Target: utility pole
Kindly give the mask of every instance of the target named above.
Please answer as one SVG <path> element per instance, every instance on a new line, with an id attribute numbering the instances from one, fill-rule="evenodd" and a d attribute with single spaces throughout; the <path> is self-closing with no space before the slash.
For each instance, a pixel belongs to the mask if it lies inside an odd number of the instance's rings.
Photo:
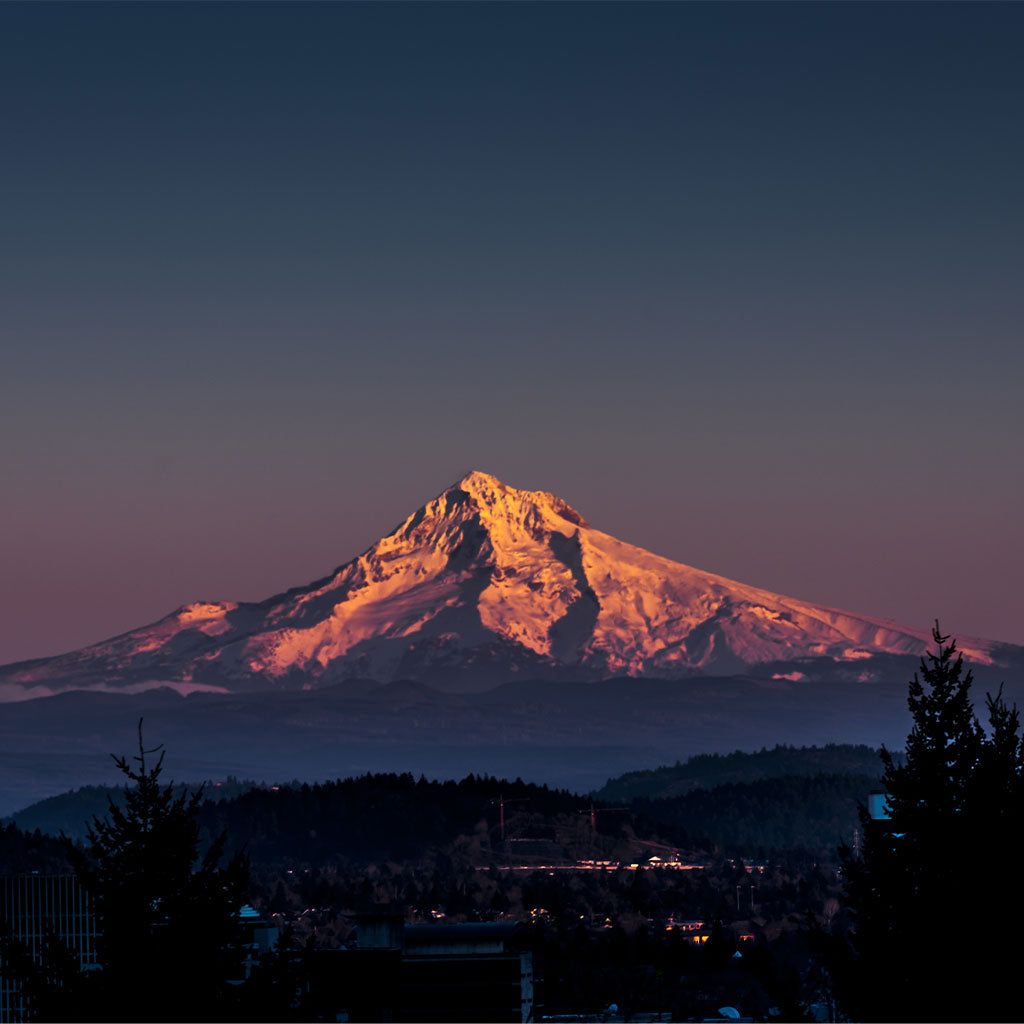
<path id="1" fill-rule="evenodd" d="M 529 797 L 511 798 L 506 800 L 502 793 L 496 798 L 492 798 L 489 802 L 490 805 L 498 805 L 500 818 L 500 831 L 501 841 L 504 842 L 505 838 L 505 804 L 510 803 L 529 802 Z"/>

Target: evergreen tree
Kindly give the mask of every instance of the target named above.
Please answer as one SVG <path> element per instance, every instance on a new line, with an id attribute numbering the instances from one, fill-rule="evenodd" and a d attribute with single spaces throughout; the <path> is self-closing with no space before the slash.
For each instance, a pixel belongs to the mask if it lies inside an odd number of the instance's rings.
<path id="1" fill-rule="evenodd" d="M 907 740 L 905 760 L 901 763 L 888 750 L 881 751 L 890 818 L 873 821 L 862 807 L 863 855 L 857 858 L 848 847 L 840 850 L 846 876 L 846 901 L 854 922 L 852 949 L 834 953 L 831 965 L 844 1011 L 856 1020 L 996 1020 L 1019 1018 L 1014 974 L 1007 970 L 1018 918 L 1012 907 L 997 907 L 987 889 L 986 871 L 1017 843 L 1022 816 L 1022 749 L 1017 708 L 1007 708 L 1000 693 L 987 699 L 989 726 L 987 734 L 974 715 L 970 694 L 972 679 L 949 637 L 941 634 L 937 622 L 933 634 L 937 652 L 927 654 L 909 687 L 908 703 L 914 723 Z"/>
<path id="2" fill-rule="evenodd" d="M 174 784 L 161 784 L 164 752 L 144 749 L 140 719 L 138 756 L 113 758 L 128 782 L 122 807 L 111 801 L 106 818 L 94 817 L 88 833 L 88 853 L 68 845 L 79 879 L 92 898 L 98 926 L 97 951 L 102 970 L 90 976 L 90 993 L 80 1004 L 81 1019 L 128 1020 L 212 1020 L 224 1016 L 235 992 L 227 980 L 240 977 L 243 954 L 240 913 L 248 887 L 248 863 L 240 854 L 221 867 L 226 834 L 222 834 L 202 852 L 196 815 L 203 793 L 202 787 L 174 795 Z"/>

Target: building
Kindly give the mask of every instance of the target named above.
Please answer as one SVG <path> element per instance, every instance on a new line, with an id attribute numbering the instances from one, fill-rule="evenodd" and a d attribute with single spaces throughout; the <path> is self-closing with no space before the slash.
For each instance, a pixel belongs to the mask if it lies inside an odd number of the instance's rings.
<path id="1" fill-rule="evenodd" d="M 533 1020 L 534 1002 L 533 953 L 516 949 L 516 938 L 521 929 L 516 923 L 408 924 L 404 929 L 404 953 L 401 966 L 401 982 L 404 1006 L 413 1011 L 411 1019 L 427 1021 L 462 1020 L 502 1020 L 524 1022 Z"/>
<path id="2" fill-rule="evenodd" d="M 32 874 L 0 877 L 0 926 L 21 944 L 36 963 L 41 963 L 45 946 L 50 937 L 58 938 L 78 959 L 79 965 L 86 970 L 96 966 L 96 924 L 88 896 L 73 875 L 50 876 Z M 21 1021 L 25 1016 L 25 1008 L 20 988 L 0 959 L 0 1024 Z"/>
<path id="3" fill-rule="evenodd" d="M 357 915 L 357 941 L 354 949 L 318 951 L 311 966 L 310 997 L 318 1016 L 353 1021 L 408 1021 L 429 1022 L 494 1021 L 525 1022 L 534 1020 L 534 982 L 532 953 L 520 947 L 521 926 L 514 923 L 481 923 L 405 925 L 401 911 L 388 906 Z"/>
<path id="4" fill-rule="evenodd" d="M 228 979 L 233 984 L 241 984 L 250 974 L 253 968 L 260 962 L 261 958 L 275 950 L 278 944 L 279 934 L 276 924 L 258 912 L 250 904 L 244 904 L 239 913 L 243 935 L 243 943 L 245 955 L 242 964 L 242 977 Z"/>

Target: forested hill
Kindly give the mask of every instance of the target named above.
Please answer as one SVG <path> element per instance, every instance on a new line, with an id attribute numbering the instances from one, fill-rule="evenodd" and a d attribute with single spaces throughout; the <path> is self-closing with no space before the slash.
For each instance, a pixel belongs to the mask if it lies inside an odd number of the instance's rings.
<path id="1" fill-rule="evenodd" d="M 738 751 L 728 754 L 701 754 L 671 765 L 649 770 L 630 772 L 609 780 L 595 795 L 597 799 L 617 803 L 642 798 L 653 800 L 682 796 L 696 789 L 709 789 L 726 784 L 748 783 L 787 776 L 854 775 L 880 779 L 882 767 L 878 751 L 866 745 L 828 744 L 824 746 L 799 747 L 780 745 L 751 753 Z"/>
<path id="2" fill-rule="evenodd" d="M 212 835 L 226 830 L 230 850 L 244 847 L 254 862 L 328 863 L 342 861 L 412 861 L 433 850 L 450 850 L 454 844 L 473 849 L 474 859 L 494 854 L 500 838 L 500 800 L 504 800 L 507 834 L 529 838 L 554 835 L 553 826 L 582 826 L 580 797 L 563 790 L 472 775 L 460 781 L 433 782 L 407 773 L 368 775 L 318 784 L 255 788 L 231 799 L 206 802 L 200 810 L 199 821 Z"/>
<path id="3" fill-rule="evenodd" d="M 16 824 L 18 828 L 31 832 L 36 830 L 56 836 L 62 834 L 76 840 L 84 840 L 90 822 L 96 817 L 105 818 L 112 801 L 120 805 L 124 791 L 122 786 L 88 785 L 40 800 L 4 819 L 3 822 Z M 264 784 L 251 781 L 243 781 L 230 777 L 223 782 L 207 782 L 202 784 L 206 797 L 214 801 L 232 798 Z M 199 784 L 179 784 L 175 786 L 176 793 L 195 790 Z"/>
<path id="4" fill-rule="evenodd" d="M 471 775 L 460 781 L 432 781 L 406 773 L 368 775 L 311 784 L 297 781 L 276 786 L 230 779 L 223 783 L 206 783 L 197 821 L 208 837 L 227 832 L 229 850 L 245 848 L 254 862 L 302 861 L 311 862 L 394 860 L 416 859 L 428 850 L 449 848 L 463 838 L 485 835 L 484 848 L 499 838 L 502 801 L 510 838 L 549 836 L 556 821 L 563 833 L 568 825 L 588 833 L 588 800 L 576 794 L 529 783 Z M 89 786 L 38 802 L 7 819 L 19 828 L 83 840 L 93 816 L 105 817 L 111 804 L 122 804 L 124 788 Z M 614 833 L 627 815 L 619 814 L 608 825 Z M 194 790 L 196 786 L 175 785 L 175 791 Z"/>
<path id="5" fill-rule="evenodd" d="M 315 784 L 293 783 L 276 787 L 235 781 L 207 786 L 198 819 L 208 837 L 226 830 L 230 849 L 246 848 L 254 862 L 299 864 L 417 860 L 429 851 L 461 851 L 476 864 L 526 854 L 556 859 L 642 857 L 652 841 L 668 843 L 697 855 L 725 849 L 732 855 L 757 856 L 794 848 L 832 854 L 838 842 L 850 839 L 857 820 L 856 808 L 877 784 L 877 775 L 818 772 L 696 787 L 681 795 L 661 798 L 635 797 L 628 808 L 595 800 L 599 813 L 590 829 L 590 799 L 563 790 L 472 775 L 460 781 L 436 782 L 408 775 L 372 775 Z M 42 802 L 14 817 L 18 827 L 83 839 L 88 818 L 106 813 L 110 801 L 121 802 L 123 789 L 89 787 Z M 507 844 L 501 841 L 499 801 L 504 801 Z"/>
<path id="6" fill-rule="evenodd" d="M 726 783 L 709 789 L 697 788 L 679 796 L 657 799 L 638 797 L 630 802 L 631 813 L 670 834 L 685 834 L 697 848 L 722 848 L 732 853 L 759 858 L 771 857 L 785 850 L 802 850 L 824 857 L 834 856 L 839 843 L 850 843 L 858 823 L 857 808 L 877 785 L 877 779 L 861 774 L 820 773 L 815 775 L 789 775 L 746 782 Z"/>
<path id="7" fill-rule="evenodd" d="M 296 782 L 274 786 L 236 780 L 207 784 L 199 819 L 209 837 L 226 829 L 231 848 L 245 847 L 256 862 L 413 860 L 428 850 L 474 849 L 471 859 L 483 862 L 526 849 L 523 843 L 541 844 L 547 855 L 562 858 L 607 856 L 621 843 L 658 839 L 696 850 L 726 849 L 745 856 L 787 849 L 829 851 L 852 835 L 858 806 L 878 784 L 880 762 L 877 752 L 866 746 L 831 745 L 805 748 L 780 746 L 754 753 L 696 756 L 683 764 L 629 774 L 609 782 L 594 798 L 609 809 L 598 815 L 596 833 L 589 835 L 589 798 L 549 787 L 471 775 L 459 782 L 418 780 L 411 775 L 373 775 L 313 784 Z M 12 817 L 19 828 L 84 839 L 88 819 L 107 812 L 110 801 L 119 802 L 124 791 L 115 787 L 88 787 L 39 802 Z M 509 847 L 500 842 L 500 800 L 504 800 Z M 643 851 L 634 845 L 619 852 L 633 859 Z"/>

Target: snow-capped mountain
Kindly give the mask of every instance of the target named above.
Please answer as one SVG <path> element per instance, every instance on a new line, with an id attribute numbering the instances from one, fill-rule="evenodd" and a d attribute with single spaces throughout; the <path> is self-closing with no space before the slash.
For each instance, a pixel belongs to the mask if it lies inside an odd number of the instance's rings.
<path id="1" fill-rule="evenodd" d="M 794 661 L 857 663 L 867 676 L 878 655 L 920 655 L 931 641 L 926 632 L 785 597 L 665 559 L 594 529 L 577 511 L 551 493 L 517 490 L 484 473 L 472 472 L 422 507 L 371 548 L 324 579 L 256 604 L 205 602 L 187 605 L 156 623 L 76 652 L 0 668 L 0 686 L 8 697 L 86 687 L 132 690 L 169 682 L 181 689 L 313 688 L 353 678 L 423 680 L 452 689 L 475 689 L 518 678 L 594 679 L 615 676 L 677 677 L 735 674 L 778 663 L 780 673 L 795 679 Z M 1018 650 L 1004 644 L 960 638 L 960 649 L 976 663 L 991 664 Z"/>

